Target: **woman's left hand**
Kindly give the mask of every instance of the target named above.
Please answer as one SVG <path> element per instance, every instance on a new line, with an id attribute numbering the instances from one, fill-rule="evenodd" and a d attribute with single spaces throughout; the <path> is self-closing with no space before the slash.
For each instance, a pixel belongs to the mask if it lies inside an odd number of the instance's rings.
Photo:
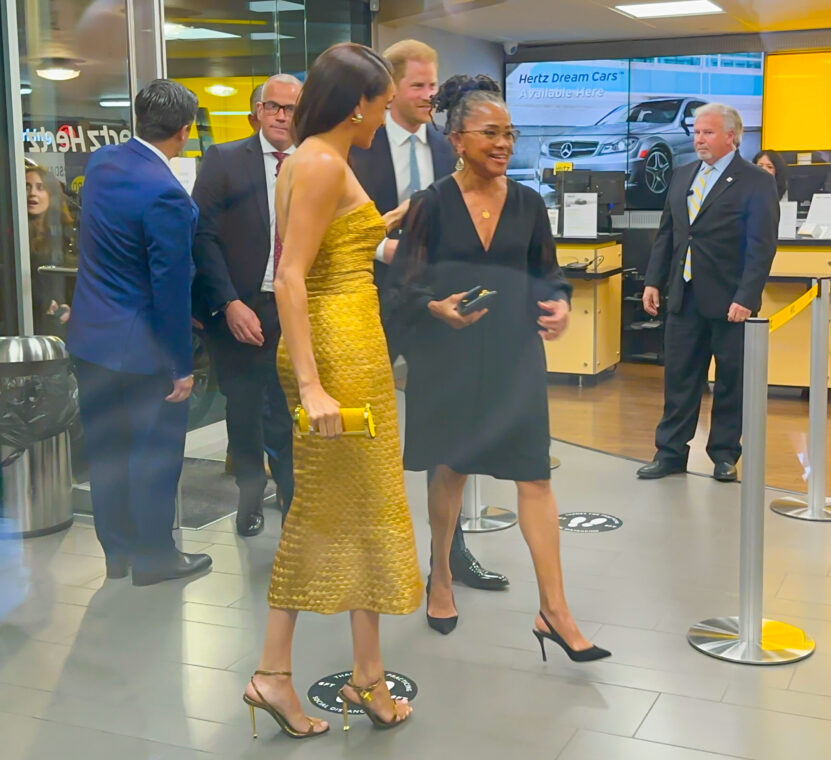
<path id="1" fill-rule="evenodd" d="M 562 300 L 552 301 L 538 301 L 537 304 L 546 314 L 538 318 L 537 323 L 542 329 L 538 331 L 539 335 L 545 340 L 553 340 L 560 336 L 567 329 L 570 308 L 568 303 Z"/>

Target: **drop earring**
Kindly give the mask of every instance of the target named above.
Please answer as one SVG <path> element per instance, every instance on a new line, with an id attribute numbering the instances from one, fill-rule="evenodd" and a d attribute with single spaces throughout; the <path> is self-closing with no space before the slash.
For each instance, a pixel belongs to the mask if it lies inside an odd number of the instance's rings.
<path id="1" fill-rule="evenodd" d="M 352 123 L 356 124 L 360 124 L 363 120 L 363 114 L 359 112 L 359 113 L 353 115 L 351 118 Z"/>
<path id="2" fill-rule="evenodd" d="M 457 161 L 455 165 L 455 170 L 459 172 L 460 172 L 464 169 L 465 165 L 465 164 L 464 160 L 462 156 L 459 156 Z"/>

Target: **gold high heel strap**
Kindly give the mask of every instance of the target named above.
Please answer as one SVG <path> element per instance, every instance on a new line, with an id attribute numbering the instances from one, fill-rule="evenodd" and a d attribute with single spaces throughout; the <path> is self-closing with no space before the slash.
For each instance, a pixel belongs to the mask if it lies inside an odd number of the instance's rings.
<path id="1" fill-rule="evenodd" d="M 362 687 L 357 685 L 350 680 L 346 685 L 356 691 L 361 702 L 367 704 L 373 701 L 374 697 L 372 692 L 383 682 L 385 682 L 385 678 L 382 676 L 373 683 L 367 686 Z M 390 698 L 392 703 L 393 717 L 389 724 L 398 722 L 400 716 L 397 708 L 398 700 L 390 694 Z"/>
<path id="2" fill-rule="evenodd" d="M 251 685 L 260 701 L 263 706 L 268 706 L 272 711 L 277 712 L 269 702 L 265 699 L 254 681 L 254 675 L 264 675 L 269 676 L 273 675 L 286 676 L 290 676 L 293 674 L 289 671 L 276 671 L 256 670 L 251 678 Z M 310 734 L 314 733 L 314 727 L 323 721 L 308 716 L 304 716 L 308 722 L 309 726 L 305 733 Z"/>
<path id="3" fill-rule="evenodd" d="M 383 677 L 381 677 L 371 684 L 363 687 L 359 686 L 351 681 L 348 681 L 346 685 L 350 687 L 356 691 L 362 701 L 369 702 L 373 701 L 373 696 L 372 692 L 382 683 Z"/>

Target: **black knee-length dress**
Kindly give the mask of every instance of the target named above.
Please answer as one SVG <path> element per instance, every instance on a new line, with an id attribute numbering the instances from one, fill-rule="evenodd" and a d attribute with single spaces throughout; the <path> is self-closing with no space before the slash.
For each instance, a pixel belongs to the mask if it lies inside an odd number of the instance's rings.
<path id="1" fill-rule="evenodd" d="M 508 179 L 507 197 L 489 249 L 484 249 L 455 178 L 448 175 L 413 197 L 398 250 L 389 272 L 383 300 L 385 320 L 391 346 L 405 354 L 408 363 L 404 467 L 410 470 L 424 470 L 443 464 L 460 473 L 486 474 L 503 479 L 523 481 L 549 479 L 549 433 L 545 358 L 536 320 L 542 313 L 536 301 L 569 299 L 571 288 L 558 264 L 546 209 L 539 193 Z M 483 319 L 464 329 L 455 329 L 430 314 L 426 304 L 478 286 L 499 292 Z"/>

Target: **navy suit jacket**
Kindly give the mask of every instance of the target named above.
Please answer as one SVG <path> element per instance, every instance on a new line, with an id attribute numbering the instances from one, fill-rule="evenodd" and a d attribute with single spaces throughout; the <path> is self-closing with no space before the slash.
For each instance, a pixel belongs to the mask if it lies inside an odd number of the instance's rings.
<path id="1" fill-rule="evenodd" d="M 167 374 L 173 378 L 186 377 L 192 370 L 190 295 L 193 266 L 191 255 L 198 210 L 186 191 L 160 157 L 133 138 L 123 145 L 102 147 L 89 159 L 82 194 L 79 270 L 66 339 L 71 355 L 111 370 L 139 374 Z"/>
<path id="2" fill-rule="evenodd" d="M 377 130 L 369 150 L 352 147 L 349 157 L 349 163 L 359 181 L 380 212 L 384 214 L 394 209 L 399 205 L 396 179 L 388 133 L 384 125 Z M 454 152 L 447 137 L 432 124 L 428 124 L 426 134 L 433 164 L 435 181 L 453 172 L 456 160 Z M 389 264 L 375 260 L 375 282 L 380 294 L 383 290 Z M 390 234 L 391 238 L 400 234 L 400 230 Z"/>
<path id="3" fill-rule="evenodd" d="M 667 290 L 668 310 L 675 314 L 681 310 L 684 290 L 683 271 L 687 248 L 691 248 L 692 284 L 698 309 L 708 319 L 725 319 L 731 303 L 736 302 L 756 314 L 761 306 L 762 293 L 778 246 L 779 199 L 774 178 L 740 156 L 738 152 L 708 193 L 693 223 L 689 222 L 687 199 L 693 181 L 701 165 L 700 160 L 680 167 L 673 174 L 658 233 L 653 244 L 644 285 Z"/>
<path id="4" fill-rule="evenodd" d="M 270 214 L 262 148 L 258 132 L 250 137 L 210 147 L 204 156 L 193 192 L 193 197 L 200 211 L 194 247 L 194 258 L 197 270 L 193 295 L 195 316 L 204 322 L 228 301 L 239 299 L 251 306 L 255 297 L 260 293 L 270 251 Z"/>
<path id="5" fill-rule="evenodd" d="M 384 214 L 396 208 L 399 204 L 395 173 L 388 134 L 385 125 L 377 130 L 369 149 L 351 148 L 349 162 L 357 178 L 369 196 L 375 203 L 380 213 Z M 447 138 L 433 124 L 428 124 L 426 135 L 433 162 L 434 181 L 453 172 L 456 159 L 454 152 Z"/>

